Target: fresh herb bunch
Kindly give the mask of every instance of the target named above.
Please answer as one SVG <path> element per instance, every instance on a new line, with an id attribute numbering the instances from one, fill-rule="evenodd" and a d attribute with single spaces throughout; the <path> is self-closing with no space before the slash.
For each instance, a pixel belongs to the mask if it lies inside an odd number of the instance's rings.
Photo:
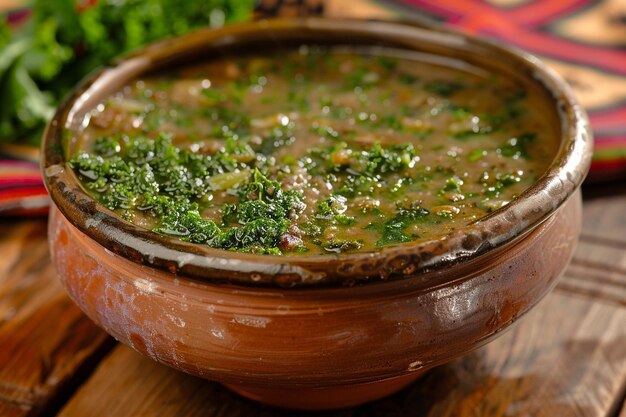
<path id="1" fill-rule="evenodd" d="M 59 100 L 81 79 L 95 69 L 110 62 L 114 57 L 163 38 L 180 35 L 201 27 L 219 27 L 226 23 L 245 20 L 251 15 L 255 0 L 54 0 L 35 0 L 32 6 L 32 15 L 27 24 L 11 35 L 4 21 L 0 21 L 0 143 L 19 141 L 35 144 L 39 142 L 41 131 L 52 115 Z"/>

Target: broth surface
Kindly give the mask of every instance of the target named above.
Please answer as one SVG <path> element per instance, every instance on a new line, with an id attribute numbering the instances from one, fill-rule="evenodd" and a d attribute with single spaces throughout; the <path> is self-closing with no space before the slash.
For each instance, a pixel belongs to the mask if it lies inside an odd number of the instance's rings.
<path id="1" fill-rule="evenodd" d="M 86 128 L 78 134 L 79 149 L 70 162 L 87 189 L 103 204 L 131 222 L 165 235 L 222 249 L 279 255 L 333 253 L 369 250 L 400 243 L 441 238 L 505 205 L 536 181 L 547 168 L 556 152 L 558 133 L 545 98 L 523 83 L 481 71 L 469 72 L 399 56 L 395 50 L 361 50 L 341 48 L 303 47 L 296 51 L 284 51 L 274 54 L 229 57 L 136 80 L 92 110 Z"/>

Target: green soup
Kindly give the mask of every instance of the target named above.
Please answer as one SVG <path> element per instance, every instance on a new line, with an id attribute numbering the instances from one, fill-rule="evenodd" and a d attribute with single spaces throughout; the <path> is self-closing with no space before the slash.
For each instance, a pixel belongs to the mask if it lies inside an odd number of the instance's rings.
<path id="1" fill-rule="evenodd" d="M 303 47 L 296 51 L 225 58 L 136 80 L 92 110 L 84 130 L 78 132 L 79 150 L 69 162 L 85 186 L 101 203 L 129 221 L 156 232 L 215 248 L 274 255 L 335 253 L 370 250 L 399 243 L 442 238 L 512 201 L 544 172 L 556 151 L 558 132 L 552 124 L 545 98 L 523 83 L 479 70 L 450 68 L 420 61 L 394 50 Z"/>

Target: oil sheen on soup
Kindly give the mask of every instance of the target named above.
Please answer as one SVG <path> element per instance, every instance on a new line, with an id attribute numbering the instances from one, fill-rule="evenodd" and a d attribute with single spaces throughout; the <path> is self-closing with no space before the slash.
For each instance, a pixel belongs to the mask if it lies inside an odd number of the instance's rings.
<path id="1" fill-rule="evenodd" d="M 470 67 L 458 69 L 421 61 L 392 49 L 353 49 L 310 46 L 274 54 L 232 56 L 137 79 L 104 101 L 89 114 L 85 129 L 76 133 L 77 149 L 70 163 L 86 188 L 100 203 L 130 222 L 164 235 L 219 249 L 272 255 L 325 254 L 375 250 L 389 245 L 439 239 L 507 204 L 537 180 L 550 163 L 556 151 L 558 134 L 546 100 L 539 92 L 517 80 Z"/>

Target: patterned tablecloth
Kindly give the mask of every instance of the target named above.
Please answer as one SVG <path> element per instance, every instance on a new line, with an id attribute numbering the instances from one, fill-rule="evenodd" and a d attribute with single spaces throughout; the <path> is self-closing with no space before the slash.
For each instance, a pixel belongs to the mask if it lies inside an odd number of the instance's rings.
<path id="1" fill-rule="evenodd" d="M 420 19 L 454 26 L 464 31 L 497 39 L 522 48 L 539 56 L 566 78 L 573 87 L 578 98 L 588 111 L 593 127 L 596 140 L 590 180 L 602 180 L 626 177 L 626 0 L 375 0 L 275 0 L 267 1 L 259 0 L 259 9 L 265 14 L 322 14 L 330 16 L 346 16 Z M 0 146 L 0 215 L 36 215 L 46 213 L 48 201 L 39 172 L 36 150 L 26 147 Z M 13 19 L 22 19 L 25 13 L 23 9 L 13 13 Z"/>

